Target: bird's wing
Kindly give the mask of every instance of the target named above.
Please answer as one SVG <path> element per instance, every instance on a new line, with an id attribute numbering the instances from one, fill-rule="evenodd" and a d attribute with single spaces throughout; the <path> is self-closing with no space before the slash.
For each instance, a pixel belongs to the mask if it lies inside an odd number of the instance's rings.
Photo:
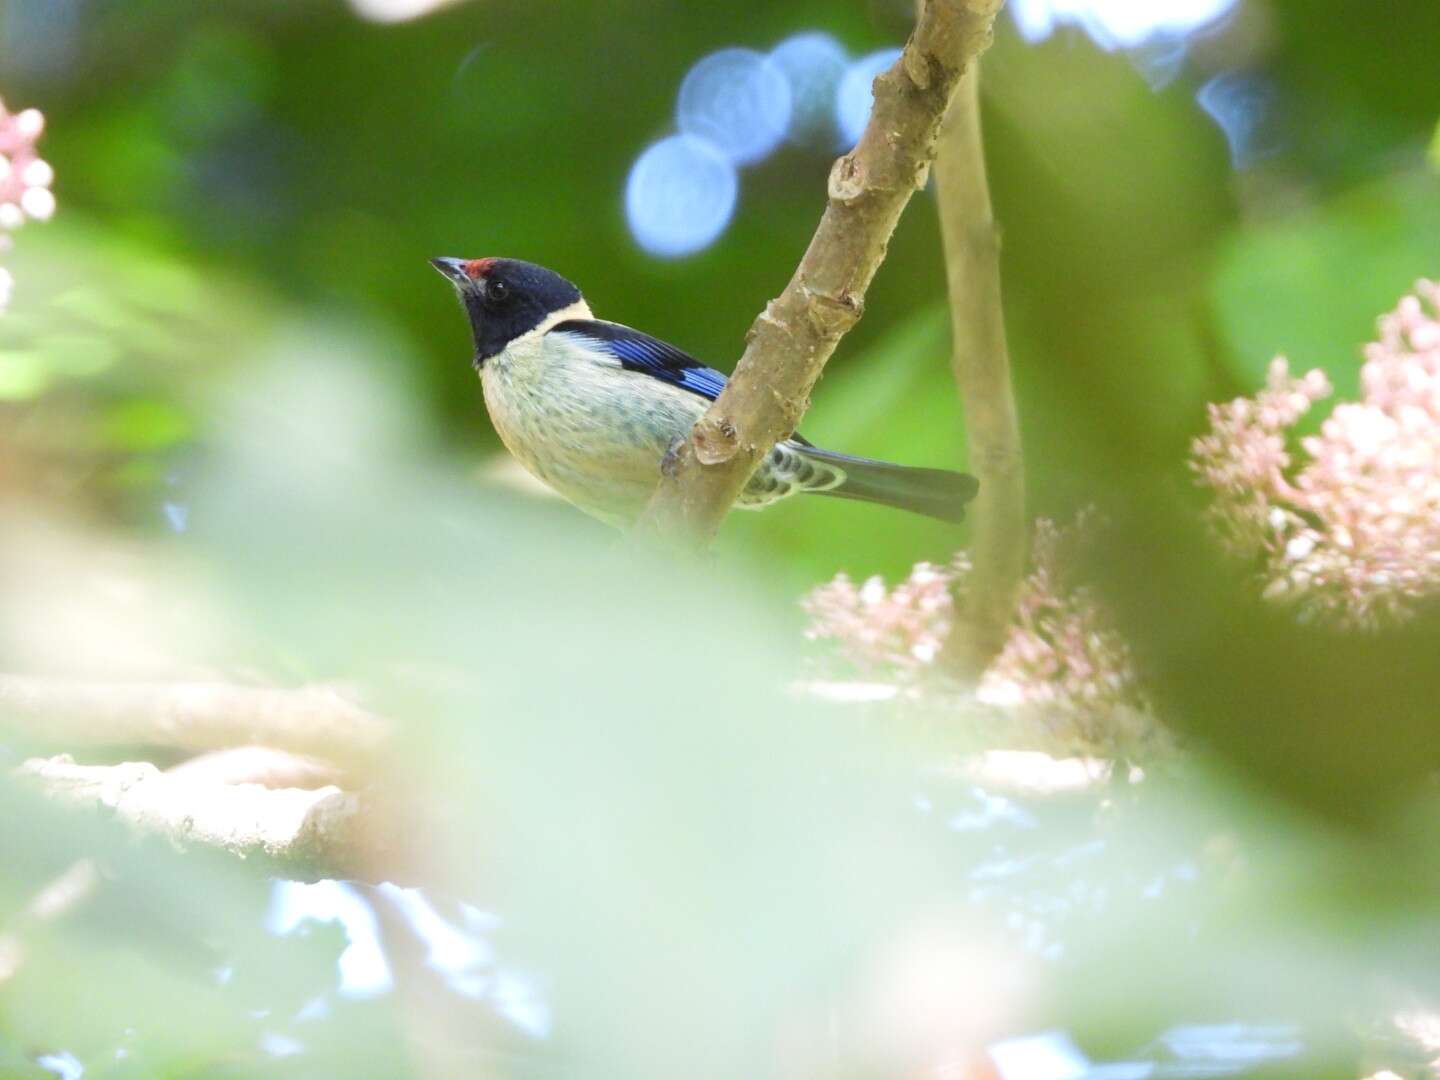
<path id="1" fill-rule="evenodd" d="M 723 373 L 708 367 L 681 350 L 665 342 L 624 325 L 600 320 L 566 320 L 550 329 L 551 334 L 566 334 L 580 339 L 586 347 L 609 356 L 624 369 L 639 372 L 694 393 L 712 401 L 719 396 L 728 379 Z"/>

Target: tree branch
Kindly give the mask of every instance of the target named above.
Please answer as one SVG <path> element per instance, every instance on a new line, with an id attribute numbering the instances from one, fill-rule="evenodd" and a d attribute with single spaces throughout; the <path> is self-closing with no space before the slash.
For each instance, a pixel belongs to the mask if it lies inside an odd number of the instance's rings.
<path id="1" fill-rule="evenodd" d="M 138 832 L 165 837 L 179 847 L 211 847 L 242 858 L 258 858 L 277 864 L 277 869 L 297 878 L 344 877 L 372 879 L 377 836 L 392 832 L 372 819 L 361 799 L 332 786 L 312 790 L 267 788 L 257 784 L 220 784 L 167 774 L 148 763 L 134 762 L 108 766 L 78 766 L 69 755 L 26 760 L 15 772 L 34 783 L 50 798 L 81 808 L 103 810 Z"/>
<path id="2" fill-rule="evenodd" d="M 339 785 L 345 780 L 340 770 L 332 764 L 321 759 L 263 746 L 243 746 L 203 753 L 172 766 L 166 770 L 168 775 L 214 784 L 256 784 L 269 788 L 298 788 L 311 790 L 331 785 Z"/>
<path id="3" fill-rule="evenodd" d="M 356 705 L 329 686 L 314 686 L 295 689 L 238 686 L 218 683 L 74 683 L 51 679 L 0 674 L 0 720 L 36 739 L 66 747 L 140 744 L 199 750 L 261 745 L 353 765 L 373 757 L 386 739 L 388 724 Z"/>
<path id="4" fill-rule="evenodd" d="M 38 928 L 63 917 L 90 898 L 100 881 L 100 873 L 93 859 L 83 858 L 76 861 L 37 892 L 25 906 L 6 924 L 4 933 L 0 933 L 0 986 L 13 977 L 26 959 L 25 938 Z"/>
<path id="5" fill-rule="evenodd" d="M 256 784 L 269 788 L 290 787 L 316 788 L 336 782 L 337 769 L 313 759 L 264 747 L 244 747 L 201 754 L 166 770 L 163 775 L 206 786 Z M 102 880 L 95 859 L 82 857 L 38 891 L 21 911 L 5 925 L 0 937 L 0 985 L 13 977 L 24 961 L 26 953 L 25 939 L 34 929 L 64 916 L 91 897 Z M 76 786 L 68 782 L 42 783 L 42 787 L 59 800 L 86 805 L 86 799 L 77 796 Z M 69 759 L 29 761 L 30 774 L 68 772 L 78 768 Z M 141 771 L 154 767 L 141 764 Z M 119 768 L 136 769 L 133 765 Z"/>
<path id="6" fill-rule="evenodd" d="M 979 107 L 980 66 L 976 62 L 964 74 L 940 135 L 934 166 L 945 258 L 952 329 L 952 367 L 966 417 L 969 467 L 981 483 L 971 511 L 971 574 L 967 577 L 965 602 L 957 607 L 957 621 L 944 649 L 949 666 L 971 676 L 980 674 L 1002 649 L 1025 570 L 1027 538 L 1022 450 L 1004 326 L 999 262 L 1000 232 L 994 220 L 985 166 Z"/>
<path id="7" fill-rule="evenodd" d="M 661 482 L 638 526 L 642 533 L 657 534 L 701 547 L 708 543 L 765 453 L 795 428 L 809 405 L 809 395 L 839 341 L 861 316 L 865 293 L 885 254 L 887 243 L 913 192 L 924 184 L 940 126 L 963 70 L 991 43 L 993 21 L 1004 0 L 930 0 L 896 65 L 875 79 L 873 112 L 856 148 L 836 161 L 828 181 L 829 202 L 806 252 L 788 285 L 754 322 L 747 337 L 747 347 L 724 391 L 695 425 Z"/>

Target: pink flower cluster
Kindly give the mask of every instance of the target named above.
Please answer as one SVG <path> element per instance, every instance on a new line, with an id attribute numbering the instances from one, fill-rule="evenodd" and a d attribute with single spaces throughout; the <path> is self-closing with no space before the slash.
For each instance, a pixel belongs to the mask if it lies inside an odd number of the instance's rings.
<path id="1" fill-rule="evenodd" d="M 1119 706 L 1144 708 L 1130 652 L 1116 633 L 1107 626 L 1091 592 L 1073 582 L 1070 563 L 1075 540 L 1086 528 L 1084 516 L 1064 530 L 1045 518 L 1037 522 L 1032 548 L 1030 572 L 1021 586 L 1013 622 L 1001 653 L 981 677 L 976 696 L 986 703 L 1008 707 L 1039 706 L 1087 715 L 1102 715 Z M 931 666 L 954 624 L 957 600 L 962 605 L 970 564 L 962 552 L 948 567 L 919 563 L 906 580 L 889 590 L 878 576 L 857 587 L 843 574 L 812 592 L 802 603 L 812 620 L 807 637 L 837 641 L 845 658 L 866 670 L 916 676 Z"/>
<path id="2" fill-rule="evenodd" d="M 1305 460 L 1297 466 L 1286 443 L 1286 433 L 1314 403 L 1332 393 L 1327 378 L 1317 370 L 1294 379 L 1282 357 L 1272 362 L 1267 387 L 1255 396 L 1210 407 L 1210 431 L 1194 443 L 1192 464 L 1200 482 L 1214 493 L 1210 519 L 1225 545 L 1242 556 L 1263 559 L 1267 596 L 1355 627 L 1374 627 L 1407 614 L 1420 599 L 1440 594 L 1440 285 L 1424 280 L 1379 322 L 1379 339 L 1367 346 L 1361 374 L 1362 401 L 1337 404 L 1316 435 L 1298 440 Z"/>
<path id="3" fill-rule="evenodd" d="M 56 205 L 50 186 L 53 180 L 53 171 L 47 162 L 37 156 L 35 147 L 44 127 L 43 115 L 34 108 L 11 114 L 0 101 L 0 253 L 8 250 L 12 242 L 9 233 L 19 228 L 28 220 L 47 220 L 53 215 Z M 4 267 L 0 267 L 0 313 L 7 306 L 13 283 L 12 277 Z"/>
<path id="4" fill-rule="evenodd" d="M 858 667 L 866 671 L 885 670 L 911 675 L 925 669 L 935 660 L 953 624 L 955 607 L 951 587 L 967 575 L 971 567 L 963 551 L 946 567 L 923 562 L 916 565 L 907 579 L 889 590 L 877 574 L 857 587 L 843 572 L 826 585 L 816 587 L 802 602 L 802 607 L 813 620 L 805 635 L 812 640 L 828 639 L 837 642 L 843 655 Z"/>
<path id="5" fill-rule="evenodd" d="M 1021 585 L 1013 624 L 1000 654 L 982 676 L 977 693 L 981 701 L 1004 705 L 1048 706 L 1102 717 L 1121 707 L 1146 708 L 1131 655 L 1123 639 L 1108 624 L 1090 588 L 1074 582 L 1071 555 L 1076 537 L 1085 533 L 1088 516 L 1084 514 L 1067 530 L 1044 518 L 1037 521 L 1032 543 L 1031 572 Z"/>

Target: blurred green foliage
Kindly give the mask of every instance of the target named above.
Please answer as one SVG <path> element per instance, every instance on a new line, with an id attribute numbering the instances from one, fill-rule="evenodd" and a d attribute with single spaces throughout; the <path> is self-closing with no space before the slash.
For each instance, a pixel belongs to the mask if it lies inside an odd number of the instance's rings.
<path id="1" fill-rule="evenodd" d="M 39 6 L 8 0 L 9 25 L 63 36 L 47 52 L 13 32 L 0 52 L 5 99 L 44 106 L 62 211 L 53 227 L 27 230 L 14 265 L 22 283 L 14 311 L 1 331 L 0 395 L 30 401 L 60 378 L 95 377 L 98 394 L 142 398 L 139 411 L 90 413 L 86 441 L 119 453 L 155 456 L 176 440 L 206 441 L 191 403 L 269 319 L 312 310 L 404 341 L 408 388 L 425 404 L 423 422 L 457 453 L 477 458 L 496 449 L 467 360 L 465 325 L 424 260 L 435 253 L 517 255 L 554 266 L 580 283 L 600 314 L 649 329 L 725 369 L 734 361 L 750 319 L 786 279 L 815 225 L 828 159 L 790 148 L 743 176 L 739 209 L 727 234 L 700 256 L 662 261 L 637 251 L 624 222 L 620 198 L 628 166 L 650 140 L 670 128 L 679 80 L 700 55 L 727 44 L 767 48 L 794 31 L 823 29 L 856 54 L 899 40 L 909 13 L 903 3 L 770 5 L 750 2 L 711 11 L 640 2 L 504 8 L 475 1 L 397 26 L 366 23 L 339 3 L 170 5 L 89 2 L 83 23 L 47 22 Z M 1006 28 L 986 62 L 990 165 L 1006 239 L 1006 290 L 1036 512 L 1065 514 L 1088 497 L 1069 463 L 1078 448 L 1125 456 L 1137 429 L 1173 465 L 1202 421 L 1204 401 L 1243 392 L 1279 349 L 1342 376 L 1374 319 L 1415 276 L 1433 272 L 1435 174 L 1417 171 L 1438 110 L 1397 75 L 1438 20 L 1432 4 L 1410 0 L 1356 39 L 1347 9 L 1257 0 L 1169 86 L 1153 91 L 1128 57 L 1100 52 L 1070 33 L 1028 46 Z M 942 298 L 943 277 L 928 196 L 907 214 L 857 328 L 818 390 L 805 431 L 849 450 L 934 465 L 963 464 L 958 404 L 945 385 L 945 333 L 914 330 Z M 772 522 L 732 522 L 730 547 L 759 552 L 789 589 L 837 571 L 898 573 L 919 557 L 940 558 L 960 540 L 923 522 L 814 499 L 781 508 Z M 1220 131 L 1194 102 L 1196 83 L 1233 63 L 1273 84 L 1278 148 L 1243 175 L 1232 172 Z M 54 294 L 34 263 L 76 267 L 70 289 Z M 1093 403 L 1120 391 L 1145 404 L 1120 420 Z M 898 382 L 911 371 L 908 404 L 899 408 L 873 380 Z M 67 305 L 84 307 L 91 331 L 70 321 Z M 1314 85 L 1344 57 L 1345 79 Z M 165 310 L 186 313 L 152 334 Z"/>
<path id="2" fill-rule="evenodd" d="M 1235 386 L 1249 389 L 1263 384 L 1270 358 L 1285 354 L 1296 372 L 1318 367 L 1328 375 L 1341 398 L 1354 398 L 1359 390 L 1360 344 L 1373 339 L 1376 316 L 1391 309 L 1418 277 L 1434 276 L 1440 232 L 1440 189 L 1434 175 L 1413 168 L 1357 186 L 1328 201 L 1244 231 L 1227 242 L 1215 278 L 1216 303 L 1225 338 L 1233 344 Z"/>
<path id="3" fill-rule="evenodd" d="M 59 213 L 15 237 L 15 298 L 0 322 L 0 483 L 104 534 L 148 543 L 159 629 L 120 604 L 74 631 L 74 655 L 130 657 L 154 636 L 186 662 L 279 679 L 345 679 L 408 726 L 398 770 L 473 825 L 433 840 L 451 880 L 502 912 L 504 959 L 543 976 L 561 1025 L 544 1048 L 466 1002 L 452 1028 L 474 1034 L 437 1066 L 405 1034 L 416 1022 L 446 1023 L 440 998 L 343 1001 L 332 985 L 342 941 L 333 926 L 283 940 L 261 931 L 267 887 L 249 868 L 171 852 L 59 814 L 2 778 L 4 931 L 42 884 L 83 853 L 102 852 L 106 885 L 86 916 L 26 934 L 27 962 L 0 989 L 0 1075 L 35 1076 L 35 1054 L 65 1046 L 96 1076 L 397 1075 L 759 1076 L 786 1049 L 802 1076 L 896 1076 L 903 1065 L 869 1024 L 887 963 L 914 927 L 938 926 L 988 1003 L 1043 956 L 1048 982 L 995 1024 L 997 1033 L 1070 1025 L 1095 1054 L 1126 1055 L 1170 1022 L 1272 1017 L 1303 1024 L 1324 1058 L 1288 1075 L 1355 1076 L 1360 1036 L 1335 1016 L 1379 1015 L 1402 986 L 1435 993 L 1433 806 L 1413 793 L 1434 770 L 1433 625 L 1356 645 L 1265 611 L 1196 536 L 1184 455 L 1209 403 L 1251 391 L 1277 351 L 1353 390 L 1360 343 L 1414 277 L 1440 275 L 1439 101 L 1417 73 L 1433 69 L 1440 5 L 1397 0 L 1380 16 L 1339 0 L 1248 0 L 1234 26 L 1201 42 L 1177 79 L 1152 89 L 1135 58 L 1103 52 L 1074 32 L 1026 45 L 1006 22 L 985 62 L 985 119 L 1033 513 L 1062 517 L 1097 500 L 1118 524 L 1094 568 L 1175 726 L 1214 752 L 1209 768 L 1017 811 L 1004 836 L 954 823 L 998 805 L 936 766 L 965 743 L 952 716 L 838 718 L 779 690 L 798 668 L 796 594 L 841 569 L 857 577 L 949 558 L 964 533 L 838 500 L 808 499 L 727 522 L 719 557 L 699 571 L 662 567 L 567 507 L 496 488 L 478 467 L 497 452 L 470 363 L 466 326 L 428 256 L 508 254 L 551 265 L 580 283 L 600 315 L 640 326 L 728 369 L 752 318 L 789 277 L 819 215 L 829 160 L 794 148 L 745 173 L 732 227 L 704 254 L 667 263 L 638 251 L 623 221 L 623 181 L 637 153 L 670 128 L 679 80 L 707 52 L 822 28 L 857 54 L 901 40 L 908 2 L 460 4 L 409 24 L 368 24 L 340 3 L 0 0 L 0 96 L 45 110 Z M 855 330 L 816 391 L 804 433 L 839 449 L 926 465 L 963 465 L 964 430 L 948 364 L 940 248 L 928 193 L 907 212 Z M 1223 71 L 1250 72 L 1273 90 L 1275 142 L 1241 170 L 1194 94 Z M 110 560 L 81 547 L 53 588 L 114 601 Z M 256 1050 L 275 1031 L 304 1040 L 306 1054 Z M 0 652 L 24 656 L 12 618 L 0 611 Z M 194 573 L 202 603 L 155 586 Z M 60 603 L 39 607 L 56 637 L 70 632 Z M 1287 796 L 1315 819 L 1258 798 L 1256 789 Z M 412 941 L 415 980 L 437 979 Z M 190 601 L 213 623 L 189 635 Z"/>
<path id="4" fill-rule="evenodd" d="M 377 912 L 396 987 L 358 996 L 343 989 L 347 934 L 320 920 L 281 936 L 269 928 L 276 892 L 258 868 L 132 836 L 68 812 L 0 773 L 8 871 L 0 879 L 0 943 L 21 942 L 20 965 L 0 980 L 0 1045 L 20 1043 L 10 1075 L 23 1076 L 36 1055 L 66 1051 L 93 1077 L 358 1076 L 881 1077 L 1006 1036 L 1064 1027 L 1096 1061 L 1164 1058 L 1157 1033 L 1179 1025 L 1218 1024 L 1198 1050 L 1242 1063 L 1250 1076 L 1354 1077 L 1366 1032 L 1335 1017 L 1374 1017 L 1435 986 L 1435 939 L 1424 903 L 1440 871 L 1425 829 L 1405 829 L 1375 845 L 1296 818 L 1194 764 L 1161 765 L 1149 779 L 1041 799 L 990 793 L 952 767 L 954 716 L 850 714 L 786 691 L 799 647 L 762 588 L 610 546 L 577 557 L 559 506 L 476 497 L 451 463 L 416 441 L 406 402 L 349 360 L 376 347 L 329 332 L 291 336 L 230 383 L 188 541 L 225 628 L 230 662 L 274 669 L 275 653 L 362 686 L 366 699 L 405 726 L 378 787 L 446 808 L 445 824 L 412 833 L 413 852 L 430 863 L 435 905 L 464 899 L 498 911 L 469 991 L 445 983 L 444 952 L 397 916 L 377 889 L 359 893 Z M 95 893 L 54 921 L 18 916 L 41 887 L 82 856 L 102 871 Z M 519 970 L 537 983 L 549 1020 L 542 1038 L 507 1019 L 499 978 Z M 265 426 L 277 399 L 311 402 L 328 392 L 345 405 L 313 424 Z M 163 548 L 130 573 L 140 590 L 175 570 Z M 145 634 L 168 615 L 163 605 L 135 624 L 83 632 Z"/>

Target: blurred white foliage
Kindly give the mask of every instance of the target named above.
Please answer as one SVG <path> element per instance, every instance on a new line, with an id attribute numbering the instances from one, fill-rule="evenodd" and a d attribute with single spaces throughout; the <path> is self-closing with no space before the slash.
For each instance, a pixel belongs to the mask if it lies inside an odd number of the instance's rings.
<path id="1" fill-rule="evenodd" d="M 381 942 L 379 925 L 373 910 L 354 886 L 338 881 L 324 880 L 312 883 L 279 880 L 274 883 L 266 924 L 271 933 L 282 936 L 304 931 L 308 922 L 339 922 L 349 943 L 339 959 L 341 994 L 352 997 L 368 997 L 387 992 L 393 988 L 394 980 Z"/>
<path id="2" fill-rule="evenodd" d="M 1235 168 L 1242 169 L 1275 152 L 1278 144 L 1274 133 L 1268 129 L 1267 121 L 1274 108 L 1276 94 L 1274 88 L 1254 73 L 1227 71 L 1216 75 L 1201 86 L 1196 96 L 1197 103 L 1215 122 L 1225 135 Z"/>
<path id="3" fill-rule="evenodd" d="M 413 20 L 459 2 L 459 0 L 350 0 L 350 6 L 360 16 L 371 21 L 385 23 L 395 23 Z"/>
<path id="4" fill-rule="evenodd" d="M 1037 1034 L 1022 1036 L 998 1042 L 988 1048 L 988 1053 L 998 1075 L 1004 1080 L 1081 1080 L 1090 1073 L 1090 1062 L 1065 1032 L 1049 1031 Z"/>
<path id="5" fill-rule="evenodd" d="M 1044 40 L 1062 25 L 1080 26 L 1098 45 L 1108 50 L 1137 47 L 1156 37 L 1167 35 L 1183 35 L 1212 23 L 1236 6 L 1237 0 L 1012 0 L 1011 11 L 1022 36 L 1033 42 Z"/>

